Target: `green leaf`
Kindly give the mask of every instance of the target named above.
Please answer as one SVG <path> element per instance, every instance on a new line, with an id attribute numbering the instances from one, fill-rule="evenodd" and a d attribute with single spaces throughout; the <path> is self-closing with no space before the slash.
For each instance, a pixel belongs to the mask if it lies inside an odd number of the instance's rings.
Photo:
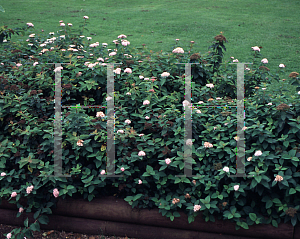
<path id="1" fill-rule="evenodd" d="M 24 226 L 27 227 L 28 227 L 28 217 L 24 222 Z"/>
<path id="2" fill-rule="evenodd" d="M 273 204 L 273 203 L 270 199 L 266 204 L 266 209 L 271 208 Z"/>
<path id="3" fill-rule="evenodd" d="M 278 228 L 278 224 L 276 220 L 272 220 L 272 225 L 277 228 Z"/>
<path id="4" fill-rule="evenodd" d="M 0 5 L 0 10 L 1 12 L 5 12 L 4 8 Z"/>
<path id="5" fill-rule="evenodd" d="M 95 186 L 93 185 L 91 185 L 91 187 L 90 185 L 88 189 L 89 193 L 92 193 L 94 190 Z"/>
<path id="6" fill-rule="evenodd" d="M 290 196 L 291 194 L 295 194 L 296 192 L 297 191 L 293 188 L 290 188 L 289 192 Z"/>
<path id="7" fill-rule="evenodd" d="M 241 224 L 241 228 L 242 227 L 245 229 L 249 229 L 248 224 L 246 222 L 242 222 Z"/>
<path id="8" fill-rule="evenodd" d="M 40 231 L 40 226 L 38 222 L 36 222 L 30 225 L 30 229 L 33 231 Z"/>
<path id="9" fill-rule="evenodd" d="M 250 213 L 249 216 L 252 221 L 256 221 L 257 216 L 256 215 L 255 213 Z"/>
<path id="10" fill-rule="evenodd" d="M 173 211 L 173 216 L 176 217 L 181 217 L 180 213 L 176 211 L 174 213 Z"/>
<path id="11" fill-rule="evenodd" d="M 41 211 L 41 209 L 38 210 L 38 211 L 34 213 L 34 219 L 36 219 L 39 215 Z"/>
<path id="12" fill-rule="evenodd" d="M 193 215 L 189 215 L 188 217 L 188 221 L 189 223 L 194 222 L 194 218 L 195 219 Z"/>
<path id="13" fill-rule="evenodd" d="M 93 152 L 93 148 L 90 146 L 85 148 L 87 149 L 86 150 L 90 152 Z"/>
<path id="14" fill-rule="evenodd" d="M 288 147 L 289 143 L 289 141 L 284 141 L 283 144 L 285 147 Z"/>
<path id="15" fill-rule="evenodd" d="M 38 217 L 38 221 L 42 224 L 48 224 L 49 220 L 49 219 L 46 215 L 42 215 L 39 219 Z"/>

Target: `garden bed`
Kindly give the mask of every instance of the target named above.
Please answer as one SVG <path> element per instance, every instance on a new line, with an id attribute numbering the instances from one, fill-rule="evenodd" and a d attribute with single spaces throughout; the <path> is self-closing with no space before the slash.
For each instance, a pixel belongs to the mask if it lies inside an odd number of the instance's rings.
<path id="1" fill-rule="evenodd" d="M 211 239 L 239 239 L 255 238 L 274 239 L 300 239 L 300 226 L 296 225 L 295 229 L 290 223 L 280 223 L 277 229 L 271 225 L 266 225 L 262 224 L 249 226 L 248 230 L 242 228 L 236 231 L 234 222 L 218 220 L 214 222 L 205 222 L 200 213 L 195 219 L 195 221 L 189 224 L 187 216 L 183 211 L 179 211 L 181 217 L 175 218 L 173 222 L 168 218 L 162 216 L 158 209 L 143 209 L 133 208 L 126 202 L 122 199 L 112 196 L 93 199 L 91 202 L 83 199 L 74 199 L 68 196 L 66 199 L 58 198 L 57 208 L 52 210 L 53 214 L 48 216 L 50 220 L 47 225 L 40 224 L 42 230 L 59 230 L 90 234 L 98 234 L 133 237 L 145 239 L 153 239 L 157 238 L 162 239 L 180 239 L 204 238 Z M 0 206 L 0 223 L 24 227 L 24 220 L 29 216 L 29 223 L 34 223 L 33 213 L 23 214 L 17 218 L 16 216 L 18 212 L 16 205 L 2 199 Z M 21 204 L 26 205 L 26 199 L 22 198 Z"/>

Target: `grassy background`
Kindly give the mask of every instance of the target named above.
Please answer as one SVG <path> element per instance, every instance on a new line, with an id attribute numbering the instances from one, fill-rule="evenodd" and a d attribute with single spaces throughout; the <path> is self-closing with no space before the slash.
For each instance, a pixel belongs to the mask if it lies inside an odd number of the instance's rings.
<path id="1" fill-rule="evenodd" d="M 148 49 L 155 51 L 170 51 L 174 48 L 176 38 L 180 39 L 178 46 L 183 47 L 185 51 L 189 50 L 190 41 L 195 41 L 195 51 L 202 53 L 207 52 L 214 37 L 222 32 L 228 41 L 225 57 L 227 61 L 232 55 L 241 62 L 251 62 L 253 54 L 251 46 L 262 46 L 261 52 L 263 57 L 269 60 L 268 66 L 274 74 L 279 70 L 278 65 L 282 63 L 286 65 L 286 74 L 282 74 L 280 78 L 288 78 L 288 74 L 293 71 L 299 72 L 300 54 L 300 17 L 299 13 L 300 1 L 296 0 L 283 1 L 279 0 L 250 0 L 246 1 L 236 0 L 184 0 L 149 0 L 145 1 L 135 0 L 96 0 L 66 0 L 62 1 L 56 0 L 47 1 L 37 0 L 0 0 L 0 4 L 4 7 L 6 13 L 0 13 L 1 20 L 0 25 L 7 25 L 11 27 L 22 26 L 28 22 L 32 22 L 37 30 L 44 29 L 46 33 L 59 30 L 59 20 L 64 20 L 65 23 L 72 23 L 75 30 L 83 23 L 83 15 L 89 16 L 88 25 L 89 32 L 84 32 L 84 36 L 92 36 L 91 42 L 110 43 L 121 34 L 127 35 L 132 47 L 139 47 L 143 44 L 147 45 Z M 12 39 L 21 39 L 17 36 Z"/>

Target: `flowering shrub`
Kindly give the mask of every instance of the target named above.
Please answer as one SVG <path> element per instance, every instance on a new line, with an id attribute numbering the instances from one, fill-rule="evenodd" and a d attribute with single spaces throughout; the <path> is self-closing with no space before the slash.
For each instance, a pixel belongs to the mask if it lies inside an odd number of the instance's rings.
<path id="1" fill-rule="evenodd" d="M 47 224 L 49 220 L 45 214 L 51 214 L 50 208 L 56 204 L 58 197 L 81 195 L 90 201 L 95 197 L 114 195 L 122 198 L 134 207 L 152 208 L 158 207 L 161 213 L 172 220 L 180 215 L 177 211 L 184 210 L 191 223 L 201 210 L 206 221 L 214 221 L 216 217 L 235 221 L 238 229 L 256 223 L 272 223 L 275 227 L 284 218 L 286 223 L 289 219 L 294 226 L 300 218 L 300 213 L 292 214 L 299 209 L 300 173 L 299 159 L 300 155 L 300 84 L 297 72 L 290 73 L 290 81 L 283 81 L 278 77 L 285 72 L 280 65 L 281 71 L 273 75 L 265 65 L 269 61 L 262 59 L 260 47 L 253 47 L 253 64 L 245 69 L 245 157 L 245 174 L 252 177 L 228 177 L 236 174 L 236 146 L 239 139 L 236 135 L 237 119 L 236 106 L 236 65 L 229 65 L 238 59 L 224 60 L 226 38 L 222 35 L 215 36 L 211 52 L 200 54 L 194 51 L 192 41 L 189 47 L 179 46 L 172 51 L 153 54 L 144 47 L 137 53 L 124 33 L 111 43 L 91 43 L 92 38 L 83 36 L 83 30 L 78 34 L 73 33 L 72 24 L 64 24 L 58 23 L 61 29 L 57 34 L 52 32 L 47 36 L 31 33 L 26 42 L 4 43 L 1 49 L 0 114 L 0 170 L 1 198 L 10 198 L 20 209 L 17 217 L 26 212 L 35 211 L 34 222 L 29 227 L 28 218 L 24 223 L 24 231 L 12 231 L 12 235 L 31 236 L 33 230 L 39 230 L 39 223 Z M 107 95 L 107 67 L 108 63 L 120 63 L 114 68 L 115 140 L 115 174 L 123 177 L 97 177 L 107 174 L 107 157 L 105 152 L 107 145 L 107 110 L 103 108 L 81 108 L 80 105 L 100 105 L 105 107 L 112 97 Z M 54 173 L 53 157 L 55 92 L 53 87 L 57 70 L 61 72 L 62 106 L 74 106 L 70 108 L 62 108 L 62 174 L 71 177 L 44 177 Z M 185 84 L 184 67 L 175 63 L 198 63 L 192 66 L 192 103 L 184 99 Z M 192 177 L 175 177 L 182 174 L 185 167 L 183 153 L 185 144 L 192 147 Z M 192 138 L 184 142 L 184 109 L 192 106 Z M 299 93 L 289 97 L 280 89 L 271 88 L 271 78 L 287 86 L 293 84 Z M 55 68 L 51 63 L 68 62 L 60 67 Z M 20 198 L 27 198 L 27 205 L 20 204 Z M 207 107 L 222 104 L 228 108 Z M 89 18 L 84 16 L 85 25 Z"/>

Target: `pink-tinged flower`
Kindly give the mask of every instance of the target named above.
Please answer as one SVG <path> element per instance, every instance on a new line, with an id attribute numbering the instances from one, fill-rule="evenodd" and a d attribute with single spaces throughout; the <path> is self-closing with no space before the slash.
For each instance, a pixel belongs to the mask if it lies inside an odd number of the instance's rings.
<path id="1" fill-rule="evenodd" d="M 181 39 L 176 39 L 174 40 L 179 41 Z"/>
<path id="2" fill-rule="evenodd" d="M 19 213 L 22 213 L 24 210 L 21 206 L 19 209 Z"/>
<path id="3" fill-rule="evenodd" d="M 126 40 L 123 40 L 121 44 L 124 46 L 130 45 L 130 42 Z"/>
<path id="4" fill-rule="evenodd" d="M 196 110 L 196 113 L 201 113 L 201 111 L 200 110 Z"/>
<path id="5" fill-rule="evenodd" d="M 96 117 L 102 117 L 100 118 L 105 117 L 105 114 L 104 113 L 100 111 L 101 112 L 97 112 Z"/>
<path id="6" fill-rule="evenodd" d="M 190 101 L 184 100 L 182 103 L 184 107 L 187 106 L 189 106 L 190 103 L 188 102 Z"/>
<path id="7" fill-rule="evenodd" d="M 33 66 L 35 66 L 40 63 L 37 62 L 35 62 L 34 61 Z"/>
<path id="8" fill-rule="evenodd" d="M 148 78 L 144 78 L 144 80 L 151 80 Z"/>
<path id="9" fill-rule="evenodd" d="M 234 59 L 233 55 L 232 57 L 229 58 Z"/>
<path id="10" fill-rule="evenodd" d="M 108 46 L 108 44 L 106 43 L 102 43 L 103 48 L 104 47 Z"/>
<path id="11" fill-rule="evenodd" d="M 3 172 L 1 174 L 2 177 L 6 176 L 6 174 L 7 173 Z"/>
<path id="12" fill-rule="evenodd" d="M 239 187 L 239 185 L 235 185 L 234 188 L 235 191 L 238 191 Z"/>
<path id="13" fill-rule="evenodd" d="M 117 37 L 119 38 L 127 38 L 127 36 L 123 34 L 122 34 Z"/>
<path id="14" fill-rule="evenodd" d="M 97 58 L 98 61 L 100 61 L 104 62 L 104 59 L 102 58 Z"/>
<path id="15" fill-rule="evenodd" d="M 61 49 L 61 51 L 66 51 L 66 49 Z"/>
<path id="16" fill-rule="evenodd" d="M 239 62 L 238 59 L 234 59 L 233 62 Z"/>
<path id="17" fill-rule="evenodd" d="M 262 88 L 262 90 L 266 90 L 266 88 Z"/>
<path id="18" fill-rule="evenodd" d="M 213 88 L 215 86 L 212 84 L 206 84 L 207 87 Z"/>
<path id="19" fill-rule="evenodd" d="M 145 77 L 141 75 L 140 74 L 139 79 L 143 79 Z"/>
<path id="20" fill-rule="evenodd" d="M 248 157 L 247 160 L 247 161 L 251 161 L 252 159 L 252 157 Z"/>
<path id="21" fill-rule="evenodd" d="M 239 140 L 239 137 L 237 136 L 233 138 L 237 141 Z"/>
<path id="22" fill-rule="evenodd" d="M 72 26 L 72 23 L 68 23 L 68 26 Z"/>
<path id="23" fill-rule="evenodd" d="M 145 156 L 146 155 L 144 151 L 140 151 L 138 154 L 138 156 Z"/>
<path id="24" fill-rule="evenodd" d="M 105 170 L 102 170 L 100 174 L 103 175 L 105 174 Z"/>
<path id="25" fill-rule="evenodd" d="M 279 181 L 279 182 L 283 180 L 283 177 L 279 175 L 278 174 L 274 180 L 275 181 Z"/>
<path id="26" fill-rule="evenodd" d="M 168 157 L 166 160 L 165 158 L 165 162 L 168 166 L 171 162 L 171 161 Z"/>
<path id="27" fill-rule="evenodd" d="M 89 19 L 89 17 L 87 16 L 82 17 L 85 19 Z"/>
<path id="28" fill-rule="evenodd" d="M 12 198 L 17 196 L 17 193 L 16 192 L 12 192 L 11 196 Z"/>
<path id="29" fill-rule="evenodd" d="M 114 73 L 119 74 L 121 74 L 121 68 L 116 68 L 118 69 L 114 70 Z"/>
<path id="30" fill-rule="evenodd" d="M 167 77 L 171 74 L 167 72 L 163 72 L 161 75 L 161 77 Z"/>
<path id="31" fill-rule="evenodd" d="M 123 173 L 125 171 L 124 167 L 121 167 L 120 171 L 121 170 Z"/>
<path id="32" fill-rule="evenodd" d="M 31 38 L 35 37 L 35 34 L 30 34 L 29 37 Z"/>
<path id="33" fill-rule="evenodd" d="M 60 20 L 59 23 L 63 22 L 63 20 Z"/>
<path id="34" fill-rule="evenodd" d="M 122 133 L 123 135 L 124 131 L 125 130 L 118 130 L 117 133 Z"/>
<path id="35" fill-rule="evenodd" d="M 138 184 L 142 184 L 142 180 L 140 180 L 139 179 Z"/>
<path id="36" fill-rule="evenodd" d="M 140 137 L 144 136 L 144 134 L 139 134 Z"/>
<path id="37" fill-rule="evenodd" d="M 60 66 L 61 67 L 56 67 L 54 71 L 55 73 L 60 71 L 64 68 Z"/>
<path id="38" fill-rule="evenodd" d="M 255 156 L 259 156 L 263 154 L 262 153 L 261 150 L 259 150 L 255 152 Z"/>
<path id="39" fill-rule="evenodd" d="M 129 68 L 127 68 L 123 71 L 126 73 L 132 73 L 132 70 Z"/>
<path id="40" fill-rule="evenodd" d="M 191 45 L 192 44 L 196 43 L 194 41 L 190 41 Z"/>
<path id="41" fill-rule="evenodd" d="M 229 170 L 229 169 L 226 165 L 223 169 L 223 171 L 227 172 L 228 174 Z"/>
<path id="42" fill-rule="evenodd" d="M 126 95 L 131 95 L 131 93 L 129 92 L 127 92 Z"/>
<path id="43" fill-rule="evenodd" d="M 53 189 L 53 194 L 56 199 L 59 195 L 59 192 L 57 188 Z"/>
<path id="44" fill-rule="evenodd" d="M 156 80 L 153 78 L 150 80 L 153 82 Z"/>
<path id="45" fill-rule="evenodd" d="M 245 125 L 242 129 L 242 130 L 246 130 L 247 128 Z"/>
<path id="46" fill-rule="evenodd" d="M 108 96 L 107 98 L 106 96 L 106 101 L 108 101 L 112 99 L 112 97 Z"/>
<path id="47" fill-rule="evenodd" d="M 186 141 L 186 145 L 192 145 L 193 144 L 191 139 L 189 139 Z"/>
<path id="48" fill-rule="evenodd" d="M 270 103 L 266 104 L 268 105 L 272 105 L 271 101 Z M 300 91 L 299 90 L 299 92 L 300 92 Z"/>
<path id="49" fill-rule="evenodd" d="M 214 146 L 210 143 L 208 142 L 205 142 L 204 145 L 205 148 L 210 148 Z"/>
<path id="50" fill-rule="evenodd" d="M 81 144 L 85 141 L 79 139 L 77 142 L 78 147 L 79 146 L 83 146 L 83 144 Z"/>
<path id="51" fill-rule="evenodd" d="M 150 89 L 149 92 L 153 92 L 154 94 L 155 90 L 154 89 Z"/>
<path id="52" fill-rule="evenodd" d="M 26 190 L 27 194 L 30 194 L 32 191 L 34 187 L 35 186 L 28 186 Z"/>
<path id="53" fill-rule="evenodd" d="M 247 67 L 244 69 L 250 71 L 250 68 Z"/>
<path id="54" fill-rule="evenodd" d="M 150 101 L 149 100 L 145 100 L 143 103 L 143 105 L 149 105 L 150 103 Z"/>
<path id="55" fill-rule="evenodd" d="M 65 23 L 60 23 L 60 26 L 65 26 Z"/>
<path id="56" fill-rule="evenodd" d="M 16 66 L 19 67 L 23 65 L 21 63 L 17 63 Z"/>
<path id="57" fill-rule="evenodd" d="M 260 48 L 257 46 L 253 47 L 251 47 L 253 51 L 257 51 L 260 52 Z"/>
<path id="58" fill-rule="evenodd" d="M 145 119 L 150 119 L 150 117 L 149 116 L 145 116 Z"/>
<path id="59" fill-rule="evenodd" d="M 261 60 L 262 63 L 267 64 L 268 62 L 269 61 L 265 58 Z"/>
<path id="60" fill-rule="evenodd" d="M 34 27 L 34 25 L 30 22 L 26 24 L 29 26 L 27 27 Z"/>
<path id="61" fill-rule="evenodd" d="M 174 53 L 184 53 L 184 50 L 182 48 L 178 47 L 176 48 L 171 52 Z"/>
<path id="62" fill-rule="evenodd" d="M 125 122 L 126 124 L 130 124 L 132 122 L 128 119 L 126 119 Z"/>
<path id="63" fill-rule="evenodd" d="M 108 56 L 113 56 L 117 54 L 116 52 L 112 52 L 108 54 L 110 55 Z"/>
<path id="64" fill-rule="evenodd" d="M 194 212 L 196 212 L 200 210 L 201 208 L 201 206 L 199 205 L 194 205 Z"/>
<path id="65" fill-rule="evenodd" d="M 113 40 L 113 43 L 118 44 L 119 44 L 118 40 Z"/>
<path id="66" fill-rule="evenodd" d="M 281 68 L 285 68 L 285 65 L 284 64 L 280 64 L 279 67 Z"/>
<path id="67" fill-rule="evenodd" d="M 7 235 L 7 239 L 10 239 L 12 235 L 13 234 L 9 233 Z"/>

